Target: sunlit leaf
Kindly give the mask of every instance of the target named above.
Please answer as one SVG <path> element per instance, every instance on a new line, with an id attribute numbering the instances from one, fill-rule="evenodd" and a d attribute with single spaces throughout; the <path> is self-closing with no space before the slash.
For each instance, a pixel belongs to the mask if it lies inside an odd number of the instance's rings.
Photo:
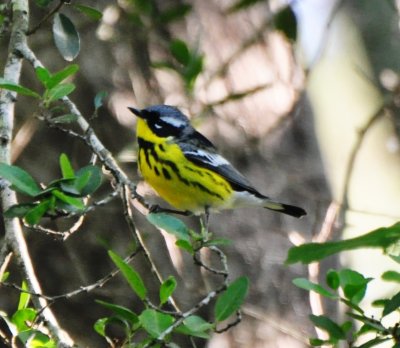
<path id="1" fill-rule="evenodd" d="M 32 323 L 35 319 L 37 314 L 35 310 L 32 308 L 25 308 L 23 309 L 18 310 L 12 315 L 11 320 L 11 322 L 16 326 L 19 332 L 30 329 L 29 323 Z"/>
<path id="2" fill-rule="evenodd" d="M 79 53 L 80 49 L 80 40 L 79 35 L 74 25 L 70 19 L 65 15 L 60 13 L 56 13 L 54 17 L 53 26 L 53 35 L 55 42 L 57 48 L 65 60 L 70 61 L 76 58 Z"/>
<path id="3" fill-rule="evenodd" d="M 18 307 L 17 306 L 18 310 L 19 310 L 27 308 L 31 297 L 30 294 L 24 291 L 21 291 L 20 293 Z M 28 290 L 28 287 L 26 282 L 24 281 L 23 280 L 21 288 L 24 290 Z"/>

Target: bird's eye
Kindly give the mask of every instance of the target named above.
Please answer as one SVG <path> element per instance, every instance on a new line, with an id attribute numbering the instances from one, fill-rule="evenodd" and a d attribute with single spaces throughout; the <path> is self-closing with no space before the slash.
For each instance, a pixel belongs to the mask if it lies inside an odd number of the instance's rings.
<path id="1" fill-rule="evenodd" d="M 154 128 L 159 129 L 163 128 L 162 127 L 159 123 L 155 123 L 154 126 Z"/>

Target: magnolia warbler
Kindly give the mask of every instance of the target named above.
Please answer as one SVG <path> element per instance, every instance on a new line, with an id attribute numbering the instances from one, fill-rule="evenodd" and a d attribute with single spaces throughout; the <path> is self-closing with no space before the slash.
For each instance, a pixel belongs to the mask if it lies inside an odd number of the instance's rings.
<path id="1" fill-rule="evenodd" d="M 212 211 L 248 206 L 259 206 L 296 217 L 300 217 L 306 214 L 305 210 L 299 207 L 276 202 L 257 191 L 245 177 L 226 159 L 219 154 L 213 144 L 204 136 L 192 127 L 187 117 L 176 108 L 168 105 L 156 105 L 140 110 L 129 106 L 130 111 L 137 116 L 138 163 L 140 171 L 145 181 L 151 185 L 165 201 L 175 208 L 198 215 Z"/>

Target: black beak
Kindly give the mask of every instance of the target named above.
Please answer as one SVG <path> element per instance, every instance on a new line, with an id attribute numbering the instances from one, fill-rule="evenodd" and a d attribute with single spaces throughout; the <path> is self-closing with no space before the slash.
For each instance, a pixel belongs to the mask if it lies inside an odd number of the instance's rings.
<path id="1" fill-rule="evenodd" d="M 141 111 L 141 110 L 131 107 L 128 107 L 129 110 L 138 117 L 143 118 L 144 118 L 144 116 L 142 112 Z"/>

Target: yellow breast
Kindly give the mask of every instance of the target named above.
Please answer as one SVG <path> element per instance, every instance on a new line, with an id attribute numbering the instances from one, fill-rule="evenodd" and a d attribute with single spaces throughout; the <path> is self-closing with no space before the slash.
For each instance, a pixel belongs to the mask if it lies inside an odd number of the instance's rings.
<path id="1" fill-rule="evenodd" d="M 151 132 L 144 120 L 138 119 L 137 130 L 139 149 L 138 159 L 140 171 L 145 181 L 149 183 L 158 193 L 161 197 L 174 207 L 181 210 L 187 210 L 197 213 L 204 213 L 205 207 L 218 210 L 218 207 L 222 207 L 228 205 L 232 195 L 232 189 L 229 183 L 219 175 L 208 169 L 199 166 L 188 160 L 184 155 L 178 145 L 174 143 L 171 139 L 158 137 Z"/>

